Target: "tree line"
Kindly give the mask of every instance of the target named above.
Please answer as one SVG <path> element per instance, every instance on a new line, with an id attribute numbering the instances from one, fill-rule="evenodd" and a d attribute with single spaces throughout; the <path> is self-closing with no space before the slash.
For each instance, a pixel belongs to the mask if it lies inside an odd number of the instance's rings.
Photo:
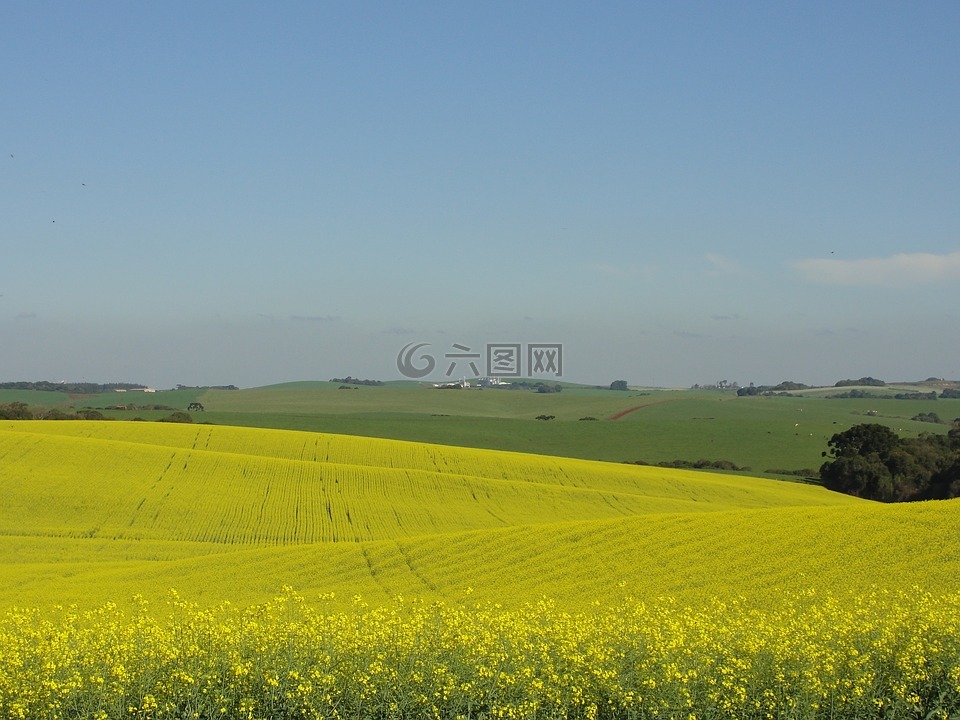
<path id="1" fill-rule="evenodd" d="M 766 385 L 756 386 L 751 382 L 748 387 L 742 387 L 737 390 L 737 395 L 742 397 L 745 396 L 768 395 L 780 393 L 787 393 L 791 391 L 809 389 L 811 386 L 801 383 L 790 381 L 784 381 L 776 385 L 768 386 Z"/>
<path id="2" fill-rule="evenodd" d="M 24 402 L 13 402 L 6 404 L 0 404 L 0 420 L 101 420 L 105 418 L 99 411 L 92 409 L 81 409 L 69 414 L 57 408 L 34 411 Z"/>
<path id="3" fill-rule="evenodd" d="M 6 404 L 0 404 L 0 420 L 108 420 L 113 419 L 103 415 L 99 410 L 91 408 L 84 408 L 78 409 L 73 412 L 66 412 L 58 408 L 40 408 L 33 410 L 26 403 L 18 401 Z M 193 422 L 192 417 L 187 413 L 167 406 L 155 405 L 153 406 L 143 406 L 136 409 L 172 410 L 172 414 L 157 421 L 161 422 L 168 422 L 189 423 Z M 131 420 L 143 421 L 143 417 L 135 417 Z M 123 406 L 127 409 L 134 409 L 134 406 Z"/>
<path id="4" fill-rule="evenodd" d="M 135 390 L 147 388 L 148 386 L 135 383 L 107 383 L 103 384 L 83 382 L 63 382 L 41 381 L 34 382 L 24 381 L 0 383 L 0 389 L 9 390 L 31 390 L 48 391 L 79 394 L 95 394 L 114 391 L 119 389 L 128 390 Z"/>

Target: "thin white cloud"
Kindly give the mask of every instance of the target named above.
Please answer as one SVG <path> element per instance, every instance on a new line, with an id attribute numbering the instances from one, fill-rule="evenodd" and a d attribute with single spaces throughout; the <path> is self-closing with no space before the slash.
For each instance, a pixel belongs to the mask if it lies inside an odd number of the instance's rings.
<path id="1" fill-rule="evenodd" d="M 703 256 L 703 258 L 711 267 L 713 274 L 734 274 L 739 273 L 742 269 L 738 262 L 717 254 L 710 253 Z"/>
<path id="2" fill-rule="evenodd" d="M 827 258 L 807 259 L 794 262 L 793 267 L 808 280 L 823 284 L 857 286 L 905 286 L 931 283 L 960 278 L 960 250 L 952 253 L 941 255 L 926 253 L 903 253 L 884 258 L 869 258 L 850 260 Z"/>

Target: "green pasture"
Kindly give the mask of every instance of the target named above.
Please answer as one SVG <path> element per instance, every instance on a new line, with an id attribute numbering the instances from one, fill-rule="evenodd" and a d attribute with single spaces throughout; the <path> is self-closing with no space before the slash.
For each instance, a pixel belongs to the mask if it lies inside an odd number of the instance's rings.
<path id="1" fill-rule="evenodd" d="M 413 385 L 357 386 L 353 389 L 341 389 L 341 385 L 326 383 L 293 383 L 238 391 L 209 391 L 200 398 L 208 410 L 223 412 L 247 412 L 317 414 L 371 414 L 396 413 L 435 416 L 440 415 L 526 419 L 532 419 L 541 414 L 554 414 L 558 419 L 575 420 L 586 415 L 603 418 L 651 400 L 653 395 L 635 391 L 619 392 L 569 386 L 560 393 L 538 393 L 527 390 L 477 389 L 440 390 L 428 385 Z"/>
<path id="2" fill-rule="evenodd" d="M 92 394 L 72 394 L 48 391 L 26 390 L 12 390 L 0 389 L 0 405 L 15 402 L 22 402 L 32 407 L 43 408 L 57 408 L 65 411 L 84 408 L 102 409 L 123 405 L 162 405 L 184 410 L 189 403 L 197 400 L 205 391 L 201 389 L 158 390 L 152 393 L 146 393 L 141 391 L 111 392 Z"/>
<path id="3" fill-rule="evenodd" d="M 494 389 L 444 390 L 410 382 L 342 389 L 339 383 L 307 381 L 232 391 L 191 389 L 75 396 L 39 391 L 0 391 L 0 403 L 20 401 L 36 407 L 97 408 L 109 418 L 158 420 L 169 416 L 170 410 L 142 410 L 142 405 L 162 405 L 185 410 L 190 402 L 202 402 L 206 411 L 192 413 L 194 422 L 326 432 L 525 452 L 618 462 L 691 460 L 727 460 L 756 474 L 819 468 L 829 437 L 860 422 L 884 423 L 906 438 L 924 432 L 945 433 L 948 426 L 910 420 L 921 412 L 936 412 L 945 423 L 960 415 L 960 400 L 828 399 L 823 395 L 848 389 L 832 388 L 804 391 L 792 397 L 774 396 L 737 397 L 734 392 L 654 389 L 620 392 L 568 384 L 560 393 Z M 139 407 L 126 410 L 104 409 L 131 404 Z M 924 391 L 924 387 L 906 387 L 897 391 Z M 551 421 L 536 420 L 538 415 L 554 415 Z"/>
<path id="4" fill-rule="evenodd" d="M 614 391 L 572 387 L 555 394 L 500 390 L 440 390 L 422 387 L 362 387 L 357 390 L 299 386 L 295 391 L 284 387 L 234 391 L 211 391 L 200 397 L 206 409 L 202 420 L 217 423 L 318 431 L 576 457 L 617 462 L 691 460 L 728 460 L 757 474 L 770 470 L 818 469 L 830 436 L 861 422 L 878 422 L 889 426 L 904 437 L 926 432 L 946 433 L 947 426 L 909 420 L 920 412 L 937 412 L 945 422 L 960 415 L 960 400 L 925 401 L 856 399 L 829 400 L 821 397 L 739 397 L 729 392 L 684 390 Z M 537 415 L 554 415 L 553 421 L 536 420 Z M 617 419 L 609 419 L 632 408 L 639 408 Z"/>

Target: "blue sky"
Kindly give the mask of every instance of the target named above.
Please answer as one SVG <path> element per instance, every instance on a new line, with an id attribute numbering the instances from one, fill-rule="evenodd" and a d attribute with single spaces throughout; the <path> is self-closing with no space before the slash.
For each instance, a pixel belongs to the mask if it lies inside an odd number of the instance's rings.
<path id="1" fill-rule="evenodd" d="M 0 13 L 0 380 L 135 381 L 166 388 L 178 383 L 256 385 L 343 375 L 400 380 L 396 355 L 409 342 L 424 342 L 439 361 L 457 343 L 481 352 L 487 343 L 563 343 L 565 380 L 685 386 L 716 381 L 830 383 L 867 374 L 893 381 L 960 376 L 960 83 L 960 4 L 955 2 L 625 3 L 14 2 Z"/>

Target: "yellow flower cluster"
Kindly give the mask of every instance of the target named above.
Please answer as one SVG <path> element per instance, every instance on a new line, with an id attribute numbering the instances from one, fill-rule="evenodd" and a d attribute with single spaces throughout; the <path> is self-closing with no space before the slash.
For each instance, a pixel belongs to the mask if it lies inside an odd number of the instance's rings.
<path id="1" fill-rule="evenodd" d="M 828 595 L 814 590 L 780 598 L 769 607 L 744 600 L 714 600 L 693 608 L 664 598 L 651 603 L 628 599 L 615 606 L 568 613 L 547 599 L 512 610 L 494 604 L 430 603 L 402 599 L 372 610 L 356 597 L 351 611 L 332 612 L 322 600 L 313 606 L 289 589 L 272 602 L 244 609 L 227 604 L 204 610 L 172 595 L 166 609 L 157 612 L 143 601 L 129 613 L 112 604 L 84 614 L 68 608 L 53 615 L 15 609 L 0 617 L 0 718 L 61 719 L 261 718 L 401 719 L 536 718 L 795 718 L 954 717 L 960 710 L 960 595 L 913 591 Z"/>

